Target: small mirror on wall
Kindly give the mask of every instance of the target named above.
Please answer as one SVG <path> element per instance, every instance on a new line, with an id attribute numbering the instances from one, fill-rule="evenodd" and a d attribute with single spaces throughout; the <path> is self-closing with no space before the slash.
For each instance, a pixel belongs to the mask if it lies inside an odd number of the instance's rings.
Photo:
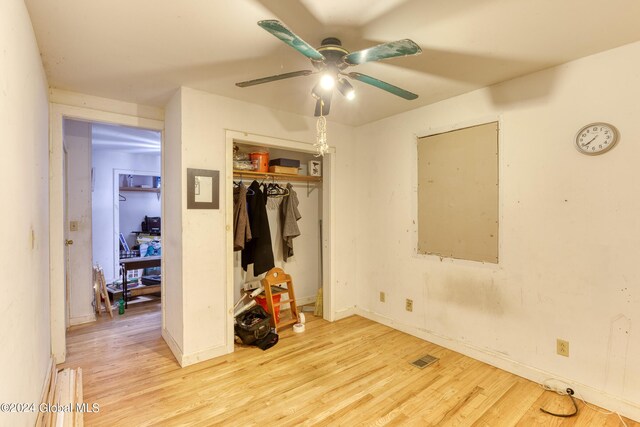
<path id="1" fill-rule="evenodd" d="M 219 209 L 219 171 L 187 168 L 187 209 Z"/>

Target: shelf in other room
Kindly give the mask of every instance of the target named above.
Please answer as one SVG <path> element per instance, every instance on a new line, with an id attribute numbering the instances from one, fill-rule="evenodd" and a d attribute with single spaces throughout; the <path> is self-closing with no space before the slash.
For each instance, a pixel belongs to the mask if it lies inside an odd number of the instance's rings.
<path id="1" fill-rule="evenodd" d="M 315 176 L 299 175 L 287 174 L 271 172 L 262 172 L 239 170 L 234 170 L 233 173 L 234 178 L 245 178 L 268 179 L 274 179 L 280 181 L 286 181 L 313 182 L 322 182 L 322 177 Z"/>
<path id="2" fill-rule="evenodd" d="M 120 187 L 119 190 L 121 192 L 143 192 L 160 193 L 161 189 L 159 188 L 152 188 L 132 187 Z"/>

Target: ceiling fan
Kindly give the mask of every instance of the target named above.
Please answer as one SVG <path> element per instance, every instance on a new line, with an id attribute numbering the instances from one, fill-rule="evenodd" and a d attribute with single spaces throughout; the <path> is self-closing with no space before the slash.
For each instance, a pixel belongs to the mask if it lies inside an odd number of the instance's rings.
<path id="1" fill-rule="evenodd" d="M 397 57 L 416 55 L 423 51 L 413 40 L 405 39 L 382 44 L 351 53 L 343 47 L 340 40 L 333 37 L 325 38 L 317 49 L 308 44 L 280 22 L 275 20 L 258 21 L 258 25 L 282 41 L 310 59 L 315 70 L 302 70 L 236 83 L 237 87 L 246 87 L 296 77 L 320 73 L 322 77 L 312 90 L 312 94 L 316 101 L 315 116 L 324 116 L 329 114 L 333 88 L 337 86 L 340 93 L 348 99 L 353 99 L 356 91 L 346 78 L 359 81 L 373 86 L 405 99 L 410 100 L 416 99 L 418 95 L 370 76 L 356 72 L 345 72 L 348 67 L 368 62 Z"/>

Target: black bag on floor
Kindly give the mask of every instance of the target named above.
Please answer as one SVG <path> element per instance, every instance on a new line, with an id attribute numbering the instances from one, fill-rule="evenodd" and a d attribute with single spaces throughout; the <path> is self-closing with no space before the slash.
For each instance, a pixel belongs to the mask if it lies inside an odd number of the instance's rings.
<path id="1" fill-rule="evenodd" d="M 236 317 L 236 323 L 234 329 L 236 334 L 242 341 L 244 345 L 254 344 L 256 340 L 264 339 L 269 333 L 271 329 L 269 314 L 259 305 L 257 305 Z"/>
<path id="2" fill-rule="evenodd" d="M 263 350 L 263 351 L 268 349 L 275 345 L 278 341 L 279 340 L 279 336 L 275 333 L 273 332 L 269 332 L 266 336 L 262 338 L 255 341 L 254 345 Z"/>

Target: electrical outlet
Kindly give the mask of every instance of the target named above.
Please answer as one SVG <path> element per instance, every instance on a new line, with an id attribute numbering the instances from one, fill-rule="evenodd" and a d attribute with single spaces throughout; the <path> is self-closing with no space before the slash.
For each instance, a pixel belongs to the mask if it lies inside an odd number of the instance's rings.
<path id="1" fill-rule="evenodd" d="M 558 338 L 557 341 L 557 354 L 562 356 L 569 357 L 569 342 Z"/>
<path id="2" fill-rule="evenodd" d="M 386 302 L 386 297 L 385 292 L 380 291 L 379 296 L 379 301 L 383 303 Z"/>
<path id="3" fill-rule="evenodd" d="M 409 299 L 406 299 L 406 303 L 405 307 L 406 311 L 412 312 L 413 310 L 413 300 Z"/>

